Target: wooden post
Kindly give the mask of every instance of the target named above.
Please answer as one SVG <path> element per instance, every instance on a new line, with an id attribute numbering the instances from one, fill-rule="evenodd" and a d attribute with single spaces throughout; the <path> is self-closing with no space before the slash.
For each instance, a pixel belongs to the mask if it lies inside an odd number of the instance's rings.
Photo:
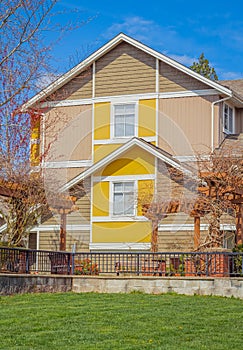
<path id="1" fill-rule="evenodd" d="M 195 250 L 198 249 L 200 241 L 200 216 L 194 216 L 194 248 Z"/>
<path id="2" fill-rule="evenodd" d="M 236 244 L 242 244 L 243 242 L 243 203 L 239 203 L 237 206 L 236 219 Z"/>
<path id="3" fill-rule="evenodd" d="M 62 214 L 61 212 L 61 216 L 60 221 L 61 219 L 60 228 L 60 251 L 66 251 L 66 214 L 64 211 Z"/>

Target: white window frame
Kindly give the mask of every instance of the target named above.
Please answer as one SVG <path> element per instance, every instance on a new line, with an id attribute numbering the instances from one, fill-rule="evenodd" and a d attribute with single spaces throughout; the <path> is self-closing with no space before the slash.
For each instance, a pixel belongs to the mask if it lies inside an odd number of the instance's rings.
<path id="1" fill-rule="evenodd" d="M 234 134 L 235 126 L 235 111 L 234 107 L 233 107 L 230 105 L 226 103 L 224 103 L 223 106 L 223 132 L 227 134 Z M 232 111 L 232 130 L 229 129 L 229 128 L 229 124 L 227 128 L 226 126 L 225 128 L 225 107 L 229 108 L 228 109 L 228 114 L 227 112 L 228 120 L 228 125 L 229 123 L 229 117 L 230 119 L 229 110 L 230 108 Z"/>
<path id="2" fill-rule="evenodd" d="M 138 101 L 125 101 L 127 102 L 123 102 L 113 103 L 111 105 L 111 136 L 112 138 L 117 140 L 122 139 L 129 139 L 133 137 L 137 137 L 138 135 Z M 123 105 L 128 105 L 130 104 L 134 105 L 135 109 L 134 114 L 135 114 L 134 119 L 134 135 L 130 136 L 115 136 L 115 107 L 120 105 L 125 106 Z"/>
<path id="3" fill-rule="evenodd" d="M 117 181 L 110 182 L 110 195 L 111 193 L 110 202 L 110 217 L 117 218 L 122 217 L 120 218 L 129 217 L 135 217 L 137 208 L 136 207 L 136 199 L 135 195 L 137 190 L 137 181 L 135 180 L 130 180 L 122 181 L 117 180 Z M 115 184 L 119 184 L 117 183 L 123 183 L 121 184 L 129 183 L 133 183 L 133 194 L 134 198 L 133 203 L 133 213 L 129 214 L 125 214 L 124 212 L 120 214 L 115 214 L 114 211 L 114 190 Z"/>

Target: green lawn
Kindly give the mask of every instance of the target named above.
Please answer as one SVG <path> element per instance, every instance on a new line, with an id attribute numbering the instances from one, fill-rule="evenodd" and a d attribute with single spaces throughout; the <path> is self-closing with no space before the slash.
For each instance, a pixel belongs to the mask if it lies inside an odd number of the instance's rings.
<path id="1" fill-rule="evenodd" d="M 123 294 L 80 294 L 66 293 L 64 294 L 30 294 L 5 297 L 0 297 L 0 348 L 5 350 L 20 349 L 26 350 L 35 349 L 61 350 L 66 349 L 156 349 L 191 349 L 198 350 L 202 349 L 217 350 L 226 349 L 235 350 L 243 348 L 243 300 L 213 297 L 169 295 Z"/>

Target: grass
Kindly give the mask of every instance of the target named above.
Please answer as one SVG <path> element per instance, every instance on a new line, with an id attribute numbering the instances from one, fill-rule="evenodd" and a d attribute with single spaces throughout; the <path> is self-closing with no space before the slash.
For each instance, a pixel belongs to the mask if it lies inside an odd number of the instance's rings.
<path id="1" fill-rule="evenodd" d="M 217 297 L 192 296 L 186 296 L 170 294 L 162 295 L 150 295 L 134 293 L 130 294 L 97 294 L 91 293 L 85 294 L 62 293 L 58 294 L 31 294 L 0 297 L 0 349 L 9 350 L 15 350 L 46 349 L 50 350 L 63 349 L 113 349 L 157 349 L 198 350 L 202 349 L 219 350 L 227 349 L 236 350 L 242 348 L 243 336 L 242 330 L 243 322 L 243 301 L 238 299 L 229 299 Z"/>

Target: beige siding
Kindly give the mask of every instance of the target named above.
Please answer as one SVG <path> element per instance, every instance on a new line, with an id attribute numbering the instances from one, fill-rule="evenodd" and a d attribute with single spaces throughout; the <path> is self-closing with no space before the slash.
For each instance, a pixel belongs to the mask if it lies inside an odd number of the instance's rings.
<path id="1" fill-rule="evenodd" d="M 68 251 L 72 251 L 72 248 L 75 243 L 76 245 L 76 251 L 88 251 L 89 249 L 90 232 L 88 231 L 76 231 L 74 232 L 67 232 L 66 249 Z M 40 249 L 43 250 L 55 250 L 53 251 L 59 250 L 59 236 L 60 234 L 58 230 L 54 230 L 56 231 L 48 232 L 41 232 L 40 237 Z"/>
<path id="2" fill-rule="evenodd" d="M 159 136 L 159 147 L 175 155 L 193 155 L 196 153 L 201 152 L 208 153 L 211 145 L 211 102 L 217 99 L 217 96 L 210 96 L 208 97 L 188 97 L 182 98 L 160 99 L 159 104 L 158 132 Z M 215 108 L 215 141 L 218 142 L 218 138 L 216 138 L 216 133 L 218 129 L 218 105 Z"/>
<path id="3" fill-rule="evenodd" d="M 81 73 L 55 92 L 52 96 L 48 98 L 48 100 L 57 101 L 68 99 L 69 100 L 84 99 L 93 97 L 92 96 L 92 67 L 88 67 L 87 70 Z"/>
<path id="4" fill-rule="evenodd" d="M 102 96 L 119 95 L 125 94 L 148 93 L 155 92 L 155 58 L 132 46 L 126 43 L 122 43 L 99 59 L 96 63 L 95 92 L 96 97 Z"/>
<path id="5" fill-rule="evenodd" d="M 160 60 L 159 71 L 159 75 L 160 91 L 161 93 L 165 92 L 169 92 L 189 90 L 196 90 L 207 89 L 210 87 L 209 86 L 188 75 L 169 65 L 161 61 Z"/>
<path id="6" fill-rule="evenodd" d="M 83 106 L 76 106 L 52 108 L 47 114 L 45 124 L 45 149 L 49 150 L 45 161 L 55 161 L 78 160 L 86 160 L 92 158 L 92 109 L 91 105 L 85 105 Z"/>

